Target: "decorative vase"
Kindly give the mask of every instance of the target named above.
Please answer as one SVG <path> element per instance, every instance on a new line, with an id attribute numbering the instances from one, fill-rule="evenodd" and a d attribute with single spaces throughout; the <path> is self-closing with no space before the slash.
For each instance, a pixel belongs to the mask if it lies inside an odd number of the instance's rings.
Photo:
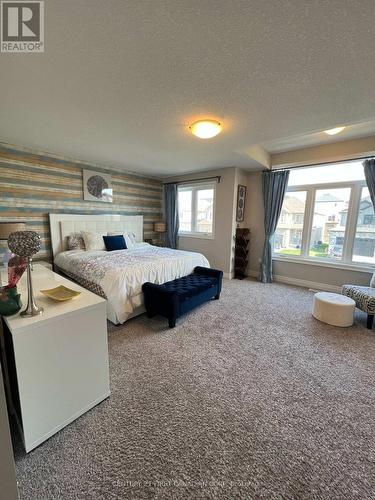
<path id="1" fill-rule="evenodd" d="M 12 288 L 4 288 L 0 289 L 0 315 L 5 316 L 9 316 L 17 313 L 21 309 L 22 305 L 20 295 L 17 291 L 17 286 Z"/>
<path id="2" fill-rule="evenodd" d="M 35 302 L 33 291 L 32 276 L 31 272 L 32 270 L 32 256 L 40 250 L 41 246 L 41 238 L 35 231 L 19 231 L 10 234 L 8 238 L 8 248 L 17 255 L 27 260 L 27 277 L 28 299 L 26 310 L 22 311 L 21 316 L 33 316 L 43 314 L 43 308 L 38 306 Z"/>

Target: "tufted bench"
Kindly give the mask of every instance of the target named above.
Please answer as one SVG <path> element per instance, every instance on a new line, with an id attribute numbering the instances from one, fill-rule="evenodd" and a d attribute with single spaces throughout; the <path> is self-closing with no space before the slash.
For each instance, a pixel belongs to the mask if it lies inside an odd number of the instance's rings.
<path id="1" fill-rule="evenodd" d="M 175 326 L 177 318 L 196 307 L 204 302 L 213 298 L 219 299 L 221 290 L 223 272 L 218 270 L 197 266 L 192 274 L 165 283 L 160 285 L 147 282 L 143 284 L 142 288 L 144 295 L 145 306 L 148 317 L 152 317 L 158 314 L 167 318 L 171 329 Z"/>

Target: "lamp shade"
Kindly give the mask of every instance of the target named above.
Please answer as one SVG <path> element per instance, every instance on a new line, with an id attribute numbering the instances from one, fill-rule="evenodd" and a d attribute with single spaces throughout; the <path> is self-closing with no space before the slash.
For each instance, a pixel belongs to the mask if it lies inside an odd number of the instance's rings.
<path id="1" fill-rule="evenodd" d="M 26 222 L 0 222 L 0 240 L 6 240 L 8 239 L 10 234 L 16 232 L 25 230 L 26 226 Z"/>
<path id="2" fill-rule="evenodd" d="M 161 233 L 166 232 L 166 223 L 164 222 L 155 222 L 154 225 L 154 230 L 155 232 L 159 232 Z"/>
<path id="3" fill-rule="evenodd" d="M 8 240 L 8 246 L 11 251 L 17 255 L 24 258 L 30 258 L 40 250 L 41 246 L 41 238 L 36 232 L 32 231 L 18 231 L 10 234 Z"/>

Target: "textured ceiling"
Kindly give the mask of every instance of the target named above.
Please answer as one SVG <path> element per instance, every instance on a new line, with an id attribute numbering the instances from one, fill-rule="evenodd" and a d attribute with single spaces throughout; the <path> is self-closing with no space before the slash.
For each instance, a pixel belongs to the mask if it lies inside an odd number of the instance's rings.
<path id="1" fill-rule="evenodd" d="M 254 167 L 254 163 L 246 152 L 251 146 L 316 132 L 336 125 L 371 121 L 375 116 L 374 0 L 71 0 L 46 0 L 45 39 L 46 52 L 42 54 L 0 54 L 1 89 L 0 140 L 153 175 L 168 175 L 226 166 Z M 189 135 L 187 125 L 199 117 L 219 118 L 224 126 L 223 133 L 207 142 Z"/>

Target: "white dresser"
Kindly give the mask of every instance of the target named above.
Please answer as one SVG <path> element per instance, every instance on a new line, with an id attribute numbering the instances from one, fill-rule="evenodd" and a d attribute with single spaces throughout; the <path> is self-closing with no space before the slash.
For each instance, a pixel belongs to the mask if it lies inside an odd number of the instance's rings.
<path id="1" fill-rule="evenodd" d="M 3 326 L 7 360 L 9 381 L 12 392 L 12 402 L 27 453 L 68 424 L 110 395 L 106 312 L 106 301 L 102 298 L 40 265 L 35 264 L 32 274 L 36 302 L 44 308 L 44 315 L 28 318 L 21 318 L 18 314 L 4 319 Z M 64 302 L 55 302 L 40 293 L 41 289 L 52 288 L 61 284 L 82 292 L 80 296 L 72 300 Z M 18 287 L 24 305 L 27 301 L 25 275 Z"/>

